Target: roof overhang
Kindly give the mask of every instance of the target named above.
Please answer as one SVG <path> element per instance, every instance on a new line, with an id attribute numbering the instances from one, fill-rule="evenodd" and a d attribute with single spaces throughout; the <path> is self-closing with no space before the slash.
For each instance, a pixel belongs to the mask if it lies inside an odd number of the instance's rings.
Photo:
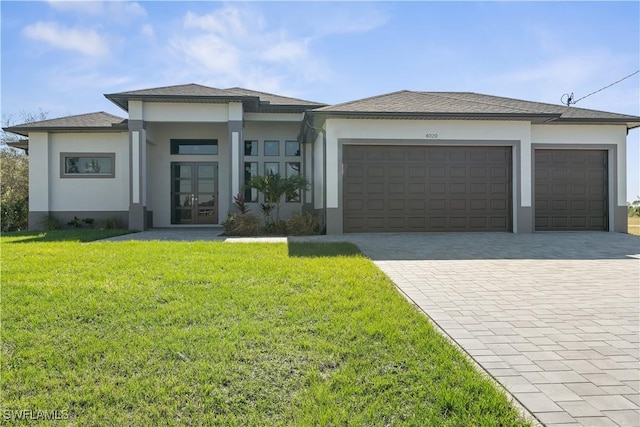
<path id="1" fill-rule="evenodd" d="M 289 113 L 297 113 L 307 111 L 313 108 L 317 108 L 323 104 L 313 105 L 288 105 L 272 104 L 268 101 L 261 101 L 259 97 L 246 95 L 230 96 L 213 96 L 191 95 L 151 95 L 127 94 L 116 93 L 103 95 L 116 105 L 126 111 L 128 111 L 129 101 L 155 102 L 170 103 L 202 103 L 225 104 L 235 102 L 242 102 L 244 111 L 250 112 Z"/>
<path id="2" fill-rule="evenodd" d="M 108 127 L 103 126 L 97 127 L 63 127 L 51 126 L 47 127 L 45 126 L 41 127 L 29 126 L 21 127 L 19 126 L 3 128 L 3 130 L 23 136 L 29 136 L 29 133 L 39 132 L 58 133 L 69 133 L 106 132 L 111 132 L 116 133 L 129 131 L 125 122 Z"/>
<path id="3" fill-rule="evenodd" d="M 27 139 L 19 139 L 21 140 L 14 141 L 10 141 L 6 143 L 9 147 L 22 150 L 26 152 L 28 151 L 29 145 L 29 140 Z"/>

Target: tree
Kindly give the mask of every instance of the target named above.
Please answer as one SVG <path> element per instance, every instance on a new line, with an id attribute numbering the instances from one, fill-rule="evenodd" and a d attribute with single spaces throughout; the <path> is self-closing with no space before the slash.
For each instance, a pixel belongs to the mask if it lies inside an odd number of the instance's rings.
<path id="1" fill-rule="evenodd" d="M 309 185 L 308 180 L 304 177 L 300 175 L 294 175 L 284 178 L 277 174 L 268 174 L 264 176 L 253 176 L 247 186 L 256 190 L 264 194 L 266 204 L 273 204 L 276 208 L 276 220 L 279 220 L 280 206 L 283 199 L 291 200 L 295 199 L 299 192 L 306 190 Z"/>
<path id="2" fill-rule="evenodd" d="M 28 158 L 24 151 L 9 146 L 8 143 L 19 141 L 22 137 L 3 130 L 0 139 L 0 218 L 2 231 L 14 231 L 27 229 L 28 225 Z M 48 113 L 40 110 L 36 113 L 21 112 L 19 123 L 26 123 L 47 119 Z M 2 115 L 2 128 L 12 126 L 17 122 L 12 115 Z"/>

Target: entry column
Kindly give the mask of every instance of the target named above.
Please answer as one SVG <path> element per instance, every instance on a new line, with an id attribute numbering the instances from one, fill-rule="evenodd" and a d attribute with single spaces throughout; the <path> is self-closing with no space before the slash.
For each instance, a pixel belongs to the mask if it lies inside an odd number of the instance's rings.
<path id="1" fill-rule="evenodd" d="M 243 107 L 242 103 L 229 103 L 229 118 L 228 125 L 230 149 L 230 170 L 231 196 L 230 205 L 232 205 L 234 197 L 241 192 L 241 175 L 243 170 L 242 163 L 241 147 L 243 143 Z"/>
<path id="2" fill-rule="evenodd" d="M 129 174 L 130 180 L 129 187 L 130 189 L 129 224 L 128 228 L 132 230 L 146 230 L 146 164 L 146 133 L 143 120 L 132 120 L 130 119 L 128 123 L 129 129 Z"/>

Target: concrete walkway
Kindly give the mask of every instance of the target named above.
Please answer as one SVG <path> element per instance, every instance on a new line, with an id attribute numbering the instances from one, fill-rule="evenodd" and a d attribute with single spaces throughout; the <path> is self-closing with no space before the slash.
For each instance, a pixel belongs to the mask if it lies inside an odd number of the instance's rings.
<path id="1" fill-rule="evenodd" d="M 272 238 L 265 241 L 352 241 L 393 280 L 400 290 L 424 312 L 483 369 L 501 384 L 545 426 L 640 426 L 640 259 L 640 238 L 623 234 L 601 233 L 540 233 L 529 235 L 517 235 L 506 233 L 468 233 L 366 234 L 293 238 Z M 211 240 L 228 240 L 211 229 L 156 230 L 110 239 Z M 235 242 L 263 240 L 230 238 Z"/>

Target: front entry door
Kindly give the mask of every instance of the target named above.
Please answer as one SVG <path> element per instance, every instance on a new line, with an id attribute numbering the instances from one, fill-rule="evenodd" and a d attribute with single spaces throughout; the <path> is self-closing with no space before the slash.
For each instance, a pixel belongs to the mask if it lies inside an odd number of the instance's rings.
<path id="1" fill-rule="evenodd" d="M 171 162 L 171 177 L 172 183 L 171 194 L 172 198 L 171 224 L 218 224 L 217 179 L 217 163 L 211 162 Z"/>

